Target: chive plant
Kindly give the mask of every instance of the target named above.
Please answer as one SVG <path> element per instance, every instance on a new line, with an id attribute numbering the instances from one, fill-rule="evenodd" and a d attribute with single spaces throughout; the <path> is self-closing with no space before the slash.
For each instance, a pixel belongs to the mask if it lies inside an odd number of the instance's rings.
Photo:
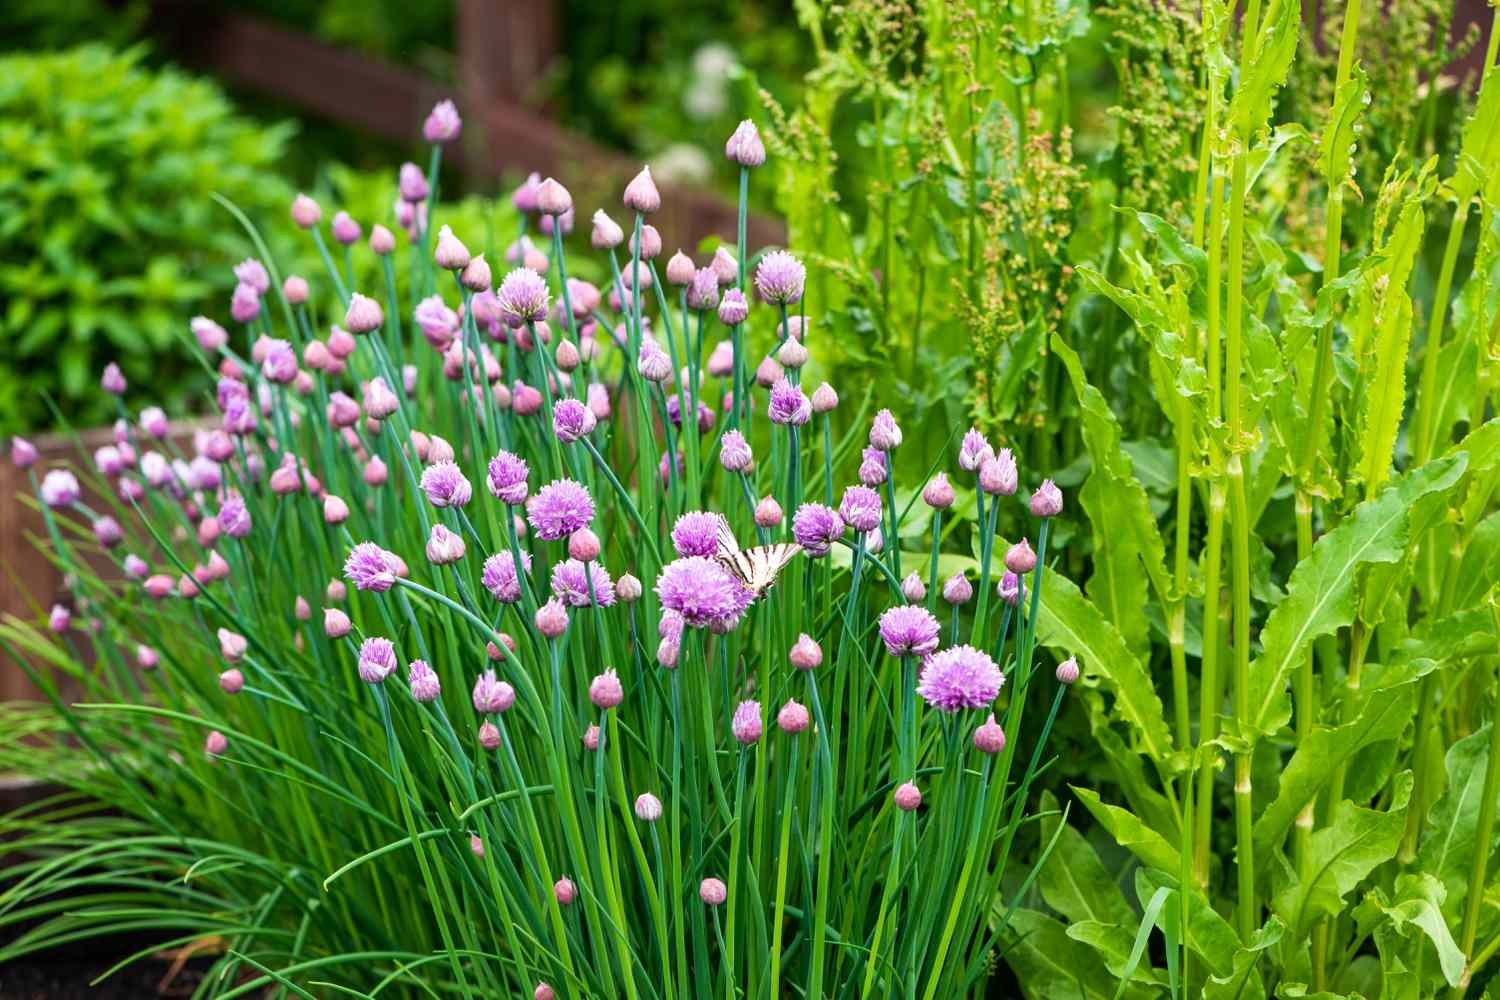
<path id="1" fill-rule="evenodd" d="M 963 575 L 938 584 L 945 512 L 960 497 L 937 455 L 920 490 L 893 483 L 903 432 L 890 409 L 832 420 L 843 403 L 828 383 L 806 392 L 819 346 L 803 311 L 806 267 L 779 248 L 747 260 L 744 182 L 767 156 L 755 125 L 745 121 L 725 147 L 741 171 L 738 249 L 700 267 L 680 252 L 659 270 L 661 195 L 645 169 L 624 190 L 628 228 L 596 212 L 589 241 L 608 261 L 606 290 L 568 276 L 573 198 L 556 179 L 530 178 L 514 195 L 522 226 L 510 246 L 475 255 L 441 220 L 436 170 L 461 123 L 446 102 L 427 121 L 430 169 L 403 168 L 395 217 L 412 249 L 404 277 L 392 229 L 334 219 L 343 268 L 324 240 L 321 206 L 304 194 L 290 210 L 327 265 L 322 277 L 280 276 L 252 224 L 232 208 L 261 255 L 237 266 L 231 330 L 204 316 L 192 321 L 198 361 L 217 372 L 216 416 L 184 433 L 157 410 L 119 414 L 114 443 L 94 454 L 87 493 L 69 467 L 42 469 L 26 441 L 12 445 L 47 525 L 46 554 L 67 574 L 72 594 L 42 629 L 6 624 L 0 640 L 52 700 L 47 715 L 6 712 L 45 742 L 4 750 L 4 764 L 46 773 L 69 791 L 5 820 L 13 862 L 0 889 L 1 962 L 77 939 L 133 930 L 215 959 L 199 995 L 297 994 L 595 997 L 961 996 L 980 993 L 1030 871 L 1013 847 L 1045 857 L 1048 845 L 1022 837 L 1053 721 L 1079 673 L 1075 661 L 1041 670 L 1038 638 L 1063 495 L 971 429 L 955 458 L 987 519 L 976 614 L 959 615 L 974 589 Z M 995 549 L 996 511 L 1008 505 L 1036 537 Z M 355 288 L 353 254 L 378 256 L 384 287 Z M 112 365 L 100 386 L 119 400 L 125 378 Z M 496 282 L 487 256 L 516 265 Z"/>

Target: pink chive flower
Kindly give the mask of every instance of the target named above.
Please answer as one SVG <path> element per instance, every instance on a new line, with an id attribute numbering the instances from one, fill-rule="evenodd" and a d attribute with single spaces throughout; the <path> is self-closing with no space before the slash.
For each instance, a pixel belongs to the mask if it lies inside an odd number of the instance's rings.
<path id="1" fill-rule="evenodd" d="M 453 100 L 445 99 L 436 104 L 423 122 L 423 136 L 426 141 L 433 144 L 441 144 L 451 142 L 459 137 L 462 122 Z"/>
<path id="2" fill-rule="evenodd" d="M 892 451 L 901 444 L 903 439 L 902 433 L 893 415 L 889 409 L 882 409 L 876 414 L 869 436 L 870 445 L 883 451 Z"/>
<path id="3" fill-rule="evenodd" d="M 408 678 L 410 692 L 414 700 L 420 703 L 430 703 L 440 697 L 441 685 L 438 676 L 424 660 L 418 659 L 409 663 Z"/>
<path id="4" fill-rule="evenodd" d="M 728 326 L 734 327 L 744 322 L 748 318 L 749 308 L 742 292 L 738 289 L 730 289 L 724 292 L 719 304 L 717 314 L 721 322 Z"/>
<path id="5" fill-rule="evenodd" d="M 761 704 L 754 700 L 744 700 L 737 705 L 731 721 L 731 730 L 736 741 L 744 746 L 752 745 L 760 739 L 763 731 Z"/>
<path id="6" fill-rule="evenodd" d="M 643 593 L 643 586 L 639 578 L 631 574 L 627 573 L 620 577 L 616 584 L 616 591 L 617 599 L 623 603 L 629 604 L 639 600 Z"/>
<path id="7" fill-rule="evenodd" d="M 14 437 L 11 443 L 11 460 L 14 466 L 19 469 L 27 469 L 34 465 L 38 459 L 38 451 L 32 443 L 20 437 Z"/>
<path id="8" fill-rule="evenodd" d="M 906 812 L 912 812 L 920 808 L 922 801 L 922 795 L 919 788 L 912 782 L 908 781 L 898 786 L 893 795 L 894 802 L 899 809 Z"/>
<path id="9" fill-rule="evenodd" d="M 781 249 L 765 254 L 758 263 L 754 277 L 755 287 L 763 299 L 772 304 L 783 305 L 793 304 L 801 299 L 806 279 L 805 266 L 791 254 Z"/>
<path id="10" fill-rule="evenodd" d="M 542 181 L 537 190 L 536 196 L 537 208 L 543 215 L 557 217 L 564 215 L 573 209 L 573 201 L 571 195 L 565 187 L 553 178 L 549 177 Z"/>
<path id="11" fill-rule="evenodd" d="M 669 259 L 665 271 L 666 279 L 668 283 L 678 287 L 686 287 L 692 283 L 696 268 L 691 258 L 686 255 L 679 250 Z"/>
<path id="12" fill-rule="evenodd" d="M 593 431 L 597 425 L 597 419 L 584 402 L 577 399 L 567 398 L 558 402 L 554 408 L 553 430 L 561 443 L 569 444 L 585 437 Z"/>
<path id="13" fill-rule="evenodd" d="M 736 259 L 725 246 L 720 246 L 715 252 L 714 256 L 709 265 L 715 274 L 719 285 L 725 287 L 735 284 L 738 279 L 738 263 Z"/>
<path id="14" fill-rule="evenodd" d="M 190 328 L 201 349 L 210 353 L 215 352 L 223 348 L 228 343 L 228 334 L 219 324 L 206 317 L 199 316 L 193 318 L 190 322 Z"/>
<path id="15" fill-rule="evenodd" d="M 973 744 L 980 752 L 993 755 L 1000 753 L 1005 748 L 1006 738 L 1003 730 L 996 720 L 995 715 L 991 712 L 985 722 L 975 729 L 972 739 Z"/>
<path id="16" fill-rule="evenodd" d="M 268 272 L 261 262 L 253 258 L 248 258 L 233 267 L 233 273 L 239 283 L 249 287 L 258 295 L 265 295 L 270 289 L 270 280 Z"/>
<path id="17" fill-rule="evenodd" d="M 626 240 L 623 228 L 601 209 L 596 211 L 592 217 L 591 244 L 595 250 L 610 250 L 620 246 Z"/>
<path id="18" fill-rule="evenodd" d="M 758 527 L 769 529 L 778 526 L 783 519 L 784 515 L 782 508 L 772 495 L 768 494 L 759 501 L 754 512 L 754 521 Z"/>
<path id="19" fill-rule="evenodd" d="M 359 241 L 362 237 L 362 229 L 358 222 L 353 219 L 347 211 L 340 211 L 334 217 L 331 224 L 331 230 L 335 241 L 345 246 L 349 246 Z"/>
<path id="20" fill-rule="evenodd" d="M 810 723 L 810 715 L 807 708 L 794 700 L 788 700 L 778 712 L 777 721 L 778 726 L 784 733 L 795 734 L 805 731 Z"/>
<path id="21" fill-rule="evenodd" d="M 231 316 L 236 322 L 247 324 L 251 322 L 260 314 L 261 302 L 259 295 L 248 285 L 242 283 L 236 286 L 232 295 L 230 308 Z"/>
<path id="22" fill-rule="evenodd" d="M 793 537 L 809 556 L 816 558 L 828 555 L 834 542 L 843 537 L 846 525 L 839 513 L 830 507 L 815 503 L 804 503 L 793 516 Z"/>
<path id="23" fill-rule="evenodd" d="M 447 565 L 461 560 L 465 556 L 466 546 L 462 537 L 440 524 L 433 524 L 425 549 L 428 560 L 436 565 Z"/>
<path id="24" fill-rule="evenodd" d="M 478 728 L 478 742 L 483 749 L 490 750 L 497 750 L 502 744 L 501 734 L 497 726 L 487 720 Z"/>
<path id="25" fill-rule="evenodd" d="M 306 279 L 296 275 L 289 275 L 283 282 L 282 291 L 289 304 L 294 306 L 306 304 L 310 296 L 310 287 Z"/>
<path id="26" fill-rule="evenodd" d="M 417 164 L 410 162 L 406 162 L 401 165 L 398 174 L 398 190 L 402 200 L 409 203 L 424 202 L 429 194 L 429 186 L 425 175 Z"/>
<path id="27" fill-rule="evenodd" d="M 134 579 L 144 579 L 149 573 L 149 565 L 140 557 L 133 553 L 126 556 L 124 562 L 124 568 L 127 574 Z"/>
<path id="28" fill-rule="evenodd" d="M 457 313 L 446 305 L 440 296 L 434 295 L 424 299 L 415 307 L 413 318 L 430 344 L 436 348 L 445 350 L 458 334 L 460 323 Z"/>
<path id="29" fill-rule="evenodd" d="M 551 580 L 551 590 L 556 599 L 570 607 L 585 607 L 595 604 L 602 607 L 612 606 L 616 600 L 616 588 L 608 572 L 596 562 L 584 563 L 574 557 L 554 565 Z"/>
<path id="30" fill-rule="evenodd" d="M 1037 562 L 1035 553 L 1031 548 L 1028 542 L 1025 538 L 1009 547 L 1004 556 L 1004 564 L 1009 571 L 1019 576 L 1023 576 L 1032 571 Z"/>
<path id="31" fill-rule="evenodd" d="M 858 476 L 862 484 L 868 487 L 875 487 L 884 484 L 888 477 L 888 470 L 885 452 L 873 447 L 868 447 L 862 450 L 862 458 L 858 472 Z"/>
<path id="32" fill-rule="evenodd" d="M 271 340 L 261 365 L 262 375 L 271 382 L 285 384 L 293 381 L 296 377 L 298 370 L 296 353 L 289 342 L 282 340 Z"/>
<path id="33" fill-rule="evenodd" d="M 552 541 L 562 539 L 581 528 L 588 526 L 594 515 L 593 500 L 585 487 L 570 479 L 559 479 L 542 487 L 528 508 L 527 517 L 531 527 L 541 539 Z"/>
<path id="34" fill-rule="evenodd" d="M 943 712 L 952 713 L 965 709 L 983 708 L 993 702 L 1004 683 L 1005 677 L 989 655 L 969 645 L 958 645 L 934 654 L 925 661 L 916 691 L 928 704 Z"/>
<path id="35" fill-rule="evenodd" d="M 901 581 L 901 591 L 904 598 L 911 604 L 917 604 L 925 600 L 926 594 L 926 586 L 918 573 L 912 572 Z"/>
<path id="36" fill-rule="evenodd" d="M 959 451 L 959 465 L 966 471 L 975 472 L 985 460 L 995 457 L 993 450 L 977 429 L 972 428 L 964 434 Z"/>
<path id="37" fill-rule="evenodd" d="M 724 432 L 720 445 L 720 460 L 725 470 L 733 472 L 748 472 L 754 467 L 753 453 L 749 443 L 738 429 L 731 429 Z"/>
<path id="38" fill-rule="evenodd" d="M 484 563 L 481 580 L 482 584 L 491 595 L 503 603 L 516 603 L 521 598 L 521 584 L 517 574 L 513 554 L 509 551 L 503 551 L 489 557 Z M 521 551 L 522 570 L 529 574 L 531 570 L 531 559 L 529 553 Z"/>
<path id="39" fill-rule="evenodd" d="M 66 607 L 59 604 L 54 604 L 49 613 L 49 629 L 56 634 L 63 634 L 70 628 L 72 615 Z"/>
<path id="40" fill-rule="evenodd" d="M 577 899 L 577 889 L 575 883 L 567 877 L 563 877 L 554 882 L 553 893 L 558 904 L 562 906 L 569 906 Z"/>
<path id="41" fill-rule="evenodd" d="M 113 516 L 106 515 L 98 518 L 92 523 L 92 529 L 97 542 L 105 548 L 111 548 L 119 543 L 123 538 L 123 531 L 119 523 Z"/>
<path id="42" fill-rule="evenodd" d="M 714 877 L 703 878 L 700 884 L 699 894 L 702 902 L 708 906 L 715 907 L 723 904 L 727 899 L 727 887 L 723 881 Z"/>
<path id="43" fill-rule="evenodd" d="M 654 346 L 643 346 L 637 362 L 637 369 L 641 376 L 649 381 L 657 383 L 664 383 L 672 378 L 672 367 L 670 359 L 665 352 Z"/>
<path id="44" fill-rule="evenodd" d="M 383 313 L 379 304 L 373 299 L 354 292 L 344 318 L 344 328 L 356 335 L 367 334 L 383 326 Z"/>
<path id="45" fill-rule="evenodd" d="M 805 670 L 814 669 L 822 663 L 823 655 L 821 648 L 807 633 L 801 633 L 798 639 L 791 648 L 788 659 L 795 668 Z"/>
<path id="46" fill-rule="evenodd" d="M 637 797 L 634 803 L 634 813 L 639 820 L 649 823 L 653 823 L 660 819 L 663 813 L 662 802 L 654 795 L 648 792 Z"/>
<path id="47" fill-rule="evenodd" d="M 1022 580 L 1016 573 L 1006 572 L 1001 579 L 997 586 L 998 596 L 1004 601 L 1014 607 L 1024 595 L 1024 585 Z"/>
<path id="48" fill-rule="evenodd" d="M 536 611 L 535 624 L 538 631 L 545 637 L 549 639 L 558 639 L 565 631 L 568 624 L 568 613 L 563 603 L 554 597 Z"/>
<path id="49" fill-rule="evenodd" d="M 589 699 L 595 707 L 605 710 L 615 708 L 623 701 L 624 691 L 616 672 L 611 668 L 594 677 L 589 686 Z"/>
<path id="50" fill-rule="evenodd" d="M 839 400 L 836 392 L 831 385 L 824 381 L 814 392 L 812 398 L 812 405 L 814 412 L 821 414 L 827 414 L 837 407 Z"/>
<path id="51" fill-rule="evenodd" d="M 228 746 L 227 738 L 218 730 L 213 730 L 208 733 L 204 743 L 204 749 L 207 754 L 217 757 L 225 753 Z"/>
<path id="52" fill-rule="evenodd" d="M 661 208 L 662 200 L 659 191 L 651 177 L 649 166 L 645 166 L 626 186 L 623 196 L 623 204 L 634 212 L 642 214 L 652 214 Z"/>
<path id="53" fill-rule="evenodd" d="M 220 529 L 229 536 L 237 539 L 246 537 L 252 529 L 251 516 L 244 500 L 239 494 L 230 494 L 221 505 L 217 518 Z"/>
<path id="54" fill-rule="evenodd" d="M 155 669 L 159 664 L 161 655 L 153 648 L 140 643 L 136 650 L 136 663 L 141 669 L 148 670 Z"/>
<path id="55" fill-rule="evenodd" d="M 880 526 L 882 518 L 882 504 L 879 494 L 868 486 L 852 485 L 845 489 L 840 502 L 839 513 L 844 522 L 858 532 L 862 533 L 872 531 Z"/>
<path id="56" fill-rule="evenodd" d="M 219 628 L 217 632 L 220 654 L 229 662 L 236 663 L 242 660 L 248 649 L 248 640 L 244 636 L 224 628 Z"/>
<path id="57" fill-rule="evenodd" d="M 445 270 L 460 271 L 467 267 L 471 259 L 470 252 L 460 239 L 454 234 L 449 226 L 445 225 L 440 228 L 438 237 L 434 250 L 434 262 Z"/>
<path id="58" fill-rule="evenodd" d="M 757 128 L 753 121 L 746 119 L 739 124 L 726 142 L 725 153 L 727 159 L 745 168 L 753 168 L 764 164 L 766 157 L 766 150 Z"/>
<path id="59" fill-rule="evenodd" d="M 498 680 L 494 671 L 487 668 L 476 680 L 471 697 L 473 706 L 478 713 L 487 715 L 504 713 L 514 705 L 516 698 L 515 688 L 506 681 Z"/>
<path id="60" fill-rule="evenodd" d="M 430 465 L 423 471 L 420 482 L 420 487 L 432 505 L 439 508 L 466 506 L 472 497 L 472 487 L 455 462 L 445 461 Z"/>
<path id="61" fill-rule="evenodd" d="M 811 419 L 812 411 L 811 402 L 799 386 L 793 384 L 785 378 L 781 378 L 771 387 L 768 414 L 771 421 L 778 424 L 800 426 L 805 424 Z"/>
<path id="62" fill-rule="evenodd" d="M 321 208 L 315 200 L 300 192 L 294 200 L 290 210 L 292 218 L 295 224 L 304 229 L 309 229 L 317 225 L 321 218 Z"/>
<path id="63" fill-rule="evenodd" d="M 715 309 L 719 302 L 719 285 L 717 276 L 711 267 L 705 267 L 696 271 L 687 293 L 687 304 L 690 309 L 704 311 Z"/>
<path id="64" fill-rule="evenodd" d="M 525 502 L 529 491 L 528 482 L 529 468 L 525 460 L 510 452 L 502 450 L 488 463 L 487 472 L 488 485 L 492 495 L 509 505 L 516 506 Z"/>
<path id="65" fill-rule="evenodd" d="M 141 429 L 151 436 L 159 439 L 165 436 L 169 429 L 169 423 L 165 413 L 160 407 L 153 406 L 142 409 L 139 420 Z"/>
<path id="66" fill-rule="evenodd" d="M 925 486 L 922 494 L 924 502 L 934 509 L 941 510 L 950 508 L 955 500 L 955 493 L 944 472 L 938 471 Z"/>
<path id="67" fill-rule="evenodd" d="M 939 641 L 940 625 L 936 618 L 924 608 L 913 605 L 897 605 L 883 612 L 879 620 L 880 635 L 890 655 L 899 657 L 908 656 L 924 656 L 936 650 Z"/>
<path id="68" fill-rule="evenodd" d="M 1071 656 L 1057 666 L 1055 673 L 1056 680 L 1061 684 L 1070 686 L 1079 680 L 1080 670 L 1076 657 Z"/>
<path id="69" fill-rule="evenodd" d="M 75 475 L 65 470 L 55 469 L 46 473 L 40 486 L 40 493 L 44 504 L 51 508 L 56 509 L 69 506 L 79 499 L 81 491 Z"/>
<path id="70" fill-rule="evenodd" d="M 713 557 L 718 551 L 720 531 L 726 531 L 727 527 L 721 515 L 706 511 L 689 511 L 680 516 L 675 522 L 671 532 L 673 546 L 679 556 Z"/>
<path id="71" fill-rule="evenodd" d="M 354 546 L 344 564 L 344 576 L 360 590 L 381 592 L 388 591 L 396 582 L 398 561 L 397 557 L 373 542 L 363 542 Z"/>
<path id="72" fill-rule="evenodd" d="M 220 673 L 218 679 L 219 686 L 226 694 L 233 695 L 238 694 L 244 687 L 245 679 L 241 670 L 234 668 L 230 668 Z"/>
<path id="73" fill-rule="evenodd" d="M 382 376 L 376 376 L 365 384 L 363 394 L 363 406 L 365 415 L 375 420 L 382 420 L 394 414 L 399 406 L 399 398 L 390 388 Z"/>
<path id="74" fill-rule="evenodd" d="M 358 671 L 360 680 L 368 684 L 379 684 L 398 666 L 394 646 L 390 640 L 380 637 L 369 637 L 361 644 L 358 654 Z"/>
<path id="75" fill-rule="evenodd" d="M 325 522 L 331 525 L 342 524 L 349 516 L 349 509 L 346 502 L 336 495 L 330 494 L 324 498 L 323 511 Z"/>
<path id="76" fill-rule="evenodd" d="M 529 322 L 537 322 L 545 319 L 548 311 L 550 296 L 544 279 L 535 271 L 525 267 L 512 270 L 504 278 L 495 293 L 502 318 L 513 328 L 518 328 Z"/>
<path id="77" fill-rule="evenodd" d="M 663 568 L 658 578 L 655 589 L 664 607 L 679 613 L 687 624 L 703 628 L 714 622 L 735 619 L 745 611 L 753 599 L 754 593 L 714 559 L 700 556 L 686 556 L 673 561 Z"/>
<path id="78" fill-rule="evenodd" d="M 541 176 L 535 172 L 531 172 L 527 177 L 515 190 L 512 195 L 513 206 L 520 212 L 524 214 L 530 214 L 538 211 L 538 193 L 541 183 Z"/>
<path id="79" fill-rule="evenodd" d="M 944 601 L 953 606 L 960 606 L 969 602 L 973 595 L 973 588 L 966 576 L 961 573 L 956 573 L 945 582 L 942 592 Z"/>
<path id="80" fill-rule="evenodd" d="M 1033 516 L 1044 518 L 1054 517 L 1063 510 L 1063 498 L 1060 490 L 1051 479 L 1046 479 L 1031 496 L 1029 504 Z"/>

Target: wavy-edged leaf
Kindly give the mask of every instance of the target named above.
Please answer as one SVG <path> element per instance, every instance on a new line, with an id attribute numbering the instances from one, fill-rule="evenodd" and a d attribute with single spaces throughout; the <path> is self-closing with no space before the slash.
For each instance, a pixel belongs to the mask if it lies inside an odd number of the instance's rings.
<path id="1" fill-rule="evenodd" d="M 1417 868 L 1438 878 L 1446 894 L 1445 911 L 1456 916 L 1469 890 L 1473 853 L 1477 848 L 1477 821 L 1487 767 L 1487 755 L 1490 729 L 1489 725 L 1449 746 L 1444 760 L 1448 786 L 1430 810 L 1417 855 Z M 1492 836 L 1491 849 L 1500 837 Z"/>
<path id="2" fill-rule="evenodd" d="M 1262 653 L 1251 665 L 1249 716 L 1238 722 L 1243 736 L 1273 733 L 1290 719 L 1290 708 L 1286 690 L 1289 674 L 1315 640 L 1353 622 L 1357 607 L 1357 585 L 1360 567 L 1373 563 L 1392 563 L 1401 558 L 1408 544 L 1407 520 L 1409 507 L 1418 497 L 1450 487 L 1463 473 L 1467 459 L 1461 454 L 1438 459 L 1406 474 L 1375 497 L 1359 505 L 1344 522 L 1318 540 L 1308 558 L 1297 565 L 1288 582 L 1286 596 L 1269 615 L 1261 633 Z"/>
<path id="3" fill-rule="evenodd" d="M 1272 0 L 1265 10 L 1255 43 L 1255 58 L 1251 60 L 1231 100 L 1227 117 L 1235 132 L 1243 140 L 1254 134 L 1270 117 L 1275 93 L 1285 82 L 1298 42 L 1301 14 L 1300 4 L 1294 0 Z"/>
<path id="4" fill-rule="evenodd" d="M 1124 847 L 1146 864 L 1164 871 L 1172 871 L 1180 862 L 1179 852 L 1162 835 L 1126 809 L 1102 802 L 1098 794 L 1092 790 L 1075 785 L 1069 787 L 1099 823 Z"/>
<path id="5" fill-rule="evenodd" d="M 1135 731 L 1145 753 L 1161 766 L 1172 755 L 1172 742 L 1165 719 L 1163 706 L 1144 664 L 1132 653 L 1119 633 L 1073 583 L 1057 572 L 1044 578 L 1037 636 L 1046 647 L 1079 657 L 1085 682 L 1106 687 L 1115 696 L 1115 710 Z"/>
<path id="6" fill-rule="evenodd" d="M 1319 151 L 1320 170 L 1331 188 L 1341 186 L 1349 179 L 1352 166 L 1352 149 L 1356 141 L 1356 123 L 1368 99 L 1367 90 L 1369 79 L 1358 60 L 1352 64 L 1350 76 L 1338 90 L 1328 120 L 1324 126 Z"/>
<path id="7" fill-rule="evenodd" d="M 1429 872 L 1406 873 L 1396 879 L 1393 902 L 1387 905 L 1377 900 L 1376 905 L 1392 924 L 1393 928 L 1406 937 L 1412 927 L 1419 930 L 1435 947 L 1442 975 L 1449 986 L 1459 986 L 1467 960 L 1454 939 L 1442 912 L 1445 892 L 1442 883 Z"/>

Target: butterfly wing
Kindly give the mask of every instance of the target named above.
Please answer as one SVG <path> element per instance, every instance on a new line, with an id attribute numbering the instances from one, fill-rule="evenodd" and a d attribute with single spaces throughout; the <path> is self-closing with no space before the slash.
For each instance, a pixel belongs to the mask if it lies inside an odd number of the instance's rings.
<path id="1" fill-rule="evenodd" d="M 759 595 L 772 585 L 783 568 L 801 551 L 800 546 L 792 543 L 780 543 L 752 548 L 741 553 L 747 563 L 748 573 L 742 573 L 742 579 Z"/>
<path id="2" fill-rule="evenodd" d="M 717 533 L 717 555 L 722 558 L 732 557 L 742 551 L 726 519 L 720 517 Z"/>

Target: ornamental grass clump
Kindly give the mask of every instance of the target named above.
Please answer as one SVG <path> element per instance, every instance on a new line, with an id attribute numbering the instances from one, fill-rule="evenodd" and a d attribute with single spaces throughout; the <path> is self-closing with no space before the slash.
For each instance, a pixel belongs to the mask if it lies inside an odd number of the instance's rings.
<path id="1" fill-rule="evenodd" d="M 216 415 L 180 435 L 120 407 L 113 449 L 84 480 L 15 443 L 73 597 L 40 627 L 5 624 L 0 639 L 53 701 L 46 711 L 5 710 L 39 741 L 2 759 L 71 789 L 4 824 L 15 863 L 0 894 L 0 925 L 37 921 L 0 948 L 0 962 L 73 938 L 132 928 L 216 959 L 205 988 L 227 998 L 271 987 L 474 997 L 960 996 L 981 991 L 1007 920 L 1047 844 L 1012 856 L 1066 684 L 1035 657 L 1051 524 L 1064 508 L 1061 491 L 971 430 L 960 449 L 920 459 L 929 477 L 897 484 L 902 431 L 891 410 L 849 412 L 826 382 L 808 394 L 821 346 L 805 312 L 807 269 L 794 251 L 749 252 L 742 219 L 734 252 L 659 268 L 660 236 L 645 221 L 664 201 L 646 169 L 624 189 L 625 226 L 596 214 L 592 236 L 609 277 L 606 290 L 569 276 L 573 198 L 555 179 L 529 180 L 515 196 L 523 221 L 511 244 L 470 252 L 479 235 L 442 226 L 436 168 L 461 122 L 441 104 L 423 130 L 433 145 L 429 170 L 402 167 L 393 227 L 369 226 L 385 287 L 351 288 L 325 246 L 322 207 L 303 194 L 290 212 L 327 264 L 326 274 L 282 277 L 255 231 L 225 318 L 195 320 L 201 364 L 217 373 Z M 945 509 L 972 499 L 988 522 L 976 579 L 939 580 Z M 992 536 L 1000 506 L 1038 541 L 1001 585 Z M 744 123 L 727 146 L 743 175 L 766 160 L 755 125 Z M 329 232 L 356 255 L 364 221 L 337 215 Z M 404 230 L 413 269 L 397 281 L 393 231 Z M 519 262 L 494 287 L 486 259 Z M 73 704 L 60 694 L 61 677 L 82 686 Z"/>

